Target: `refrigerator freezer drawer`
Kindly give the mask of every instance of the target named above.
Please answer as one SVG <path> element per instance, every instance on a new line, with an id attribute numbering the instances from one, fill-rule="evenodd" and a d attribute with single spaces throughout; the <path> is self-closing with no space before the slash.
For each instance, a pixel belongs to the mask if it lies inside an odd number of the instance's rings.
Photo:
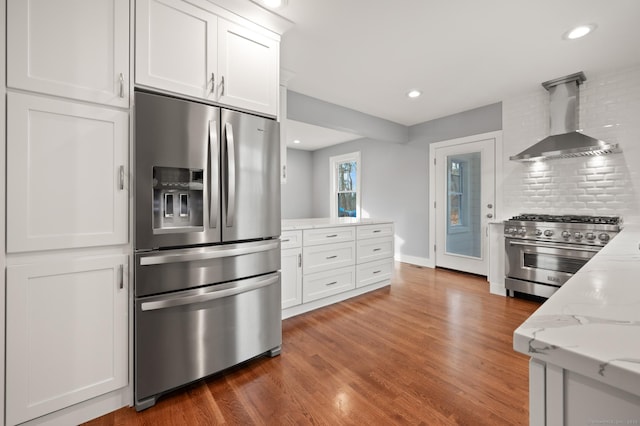
<path id="1" fill-rule="evenodd" d="M 279 350 L 282 341 L 281 328 L 281 303 L 280 272 L 271 274 L 167 295 L 135 299 L 136 314 L 135 325 L 136 340 L 135 381 L 136 408 L 140 410 L 153 405 L 159 394 L 217 372 L 272 350 Z"/>
<path id="2" fill-rule="evenodd" d="M 182 290 L 235 280 L 241 277 L 255 276 L 275 271 L 280 269 L 280 243 L 279 239 L 194 248 L 144 252 L 135 254 L 136 264 L 135 296 L 139 297 Z"/>

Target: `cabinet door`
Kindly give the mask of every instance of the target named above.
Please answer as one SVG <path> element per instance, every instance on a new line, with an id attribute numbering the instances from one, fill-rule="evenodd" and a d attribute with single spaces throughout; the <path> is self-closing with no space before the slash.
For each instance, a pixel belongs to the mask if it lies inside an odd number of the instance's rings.
<path id="1" fill-rule="evenodd" d="M 129 107 L 128 77 L 129 69 L 129 2 L 125 0 L 94 0 L 89 2 L 85 0 L 8 0 L 7 8 L 7 86 L 92 102 L 124 107 Z"/>
<path id="2" fill-rule="evenodd" d="M 9 92 L 7 117 L 7 252 L 14 252 L 119 244 L 127 243 L 128 195 L 126 179 L 127 173 L 128 114 L 122 111 Z"/>
<path id="3" fill-rule="evenodd" d="M 281 265 L 282 287 L 282 309 L 298 305 L 302 303 L 302 251 L 300 248 L 281 250 Z"/>
<path id="4" fill-rule="evenodd" d="M 218 19 L 218 70 L 223 80 L 218 88 L 218 101 L 222 103 L 245 109 L 275 116 L 277 115 L 277 96 L 279 88 L 279 42 L 233 23 Z"/>
<path id="5" fill-rule="evenodd" d="M 128 373 L 127 278 L 127 255 L 60 260 L 56 262 L 11 266 L 7 268 L 6 396 L 6 424 L 17 424 L 91 398 L 126 386 Z"/>
<path id="6" fill-rule="evenodd" d="M 191 4 L 178 0 L 137 0 L 136 5 L 136 71 L 135 80 L 137 84 L 201 98 L 213 98 L 214 86 L 214 74 L 217 68 L 216 54 L 217 20 L 216 16 Z"/>

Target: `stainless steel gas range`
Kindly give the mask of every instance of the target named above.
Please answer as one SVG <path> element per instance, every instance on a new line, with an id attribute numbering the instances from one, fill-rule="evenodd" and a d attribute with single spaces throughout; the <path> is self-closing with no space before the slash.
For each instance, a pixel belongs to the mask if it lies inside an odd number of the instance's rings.
<path id="1" fill-rule="evenodd" d="M 504 222 L 505 248 L 506 257 L 505 266 L 506 273 L 505 284 L 510 296 L 517 292 L 548 298 L 586 263 L 621 230 L 622 221 L 620 217 L 614 216 L 545 215 L 540 214 L 520 214 Z"/>

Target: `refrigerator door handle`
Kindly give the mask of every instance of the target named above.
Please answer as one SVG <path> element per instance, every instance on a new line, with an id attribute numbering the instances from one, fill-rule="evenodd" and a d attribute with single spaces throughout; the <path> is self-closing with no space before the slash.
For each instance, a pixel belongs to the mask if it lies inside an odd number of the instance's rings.
<path id="1" fill-rule="evenodd" d="M 210 173 L 209 209 L 209 228 L 216 228 L 217 226 L 219 202 L 219 171 L 218 167 L 219 161 L 219 156 L 217 136 L 217 121 L 209 121 L 209 141 L 210 163 L 209 167 Z"/>
<path id="2" fill-rule="evenodd" d="M 234 227 L 236 191 L 236 178 L 235 155 L 235 146 L 232 123 L 225 123 L 227 151 L 227 179 L 228 191 L 226 223 L 226 227 Z"/>
<path id="3" fill-rule="evenodd" d="M 145 302 L 141 303 L 141 311 L 148 311 L 157 310 L 180 306 L 195 304 L 232 296 L 251 291 L 277 283 L 280 278 L 278 274 L 273 274 L 264 278 L 262 277 L 248 280 L 244 280 L 233 287 L 220 290 L 213 289 L 202 294 L 171 298 L 159 301 Z"/>
<path id="4" fill-rule="evenodd" d="M 164 254 L 153 255 L 140 258 L 140 266 L 146 266 L 167 264 L 214 259 L 228 257 L 257 253 L 280 248 L 279 240 L 274 240 L 264 243 L 252 244 L 248 246 L 244 243 L 242 247 L 236 246 L 232 248 L 212 247 L 195 251 L 188 253 L 184 253 L 184 250 L 178 250 Z"/>

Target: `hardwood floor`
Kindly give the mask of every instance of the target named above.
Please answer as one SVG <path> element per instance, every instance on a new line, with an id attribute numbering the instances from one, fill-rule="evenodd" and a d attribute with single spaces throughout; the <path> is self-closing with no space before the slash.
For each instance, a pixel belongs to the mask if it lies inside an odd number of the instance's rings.
<path id="1" fill-rule="evenodd" d="M 139 413 L 132 408 L 124 408 L 92 421 L 87 425 L 247 425 L 254 424 L 373 425 L 396 424 L 435 425 L 507 425 L 528 424 L 528 358 L 512 350 L 512 333 L 539 305 L 535 302 L 490 295 L 485 278 L 445 270 L 422 268 L 397 262 L 392 286 L 325 308 L 283 321 L 283 340 L 282 355 L 273 359 L 260 358 L 159 399 L 156 406 Z"/>

